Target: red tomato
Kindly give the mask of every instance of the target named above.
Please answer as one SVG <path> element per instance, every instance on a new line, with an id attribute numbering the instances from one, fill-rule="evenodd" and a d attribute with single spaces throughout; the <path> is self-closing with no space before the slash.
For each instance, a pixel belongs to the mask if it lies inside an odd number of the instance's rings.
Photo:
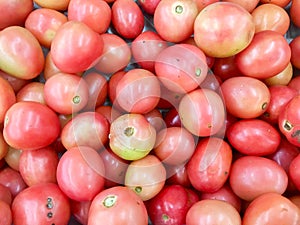
<path id="1" fill-rule="evenodd" d="M 191 183 L 188 176 L 187 169 L 187 164 L 182 164 L 184 165 L 169 165 L 165 166 L 166 168 L 167 173 L 167 177 L 166 184 L 176 184 L 181 185 L 188 188 L 192 187 Z"/>
<path id="2" fill-rule="evenodd" d="M 254 35 L 253 39 L 247 48 L 243 51 L 236 55 L 235 60 L 239 69 L 244 75 L 260 79 L 264 79 L 269 78 L 275 75 L 284 70 L 290 61 L 291 55 L 291 50 L 287 41 L 282 34 L 272 30 L 265 30 L 258 32 Z M 268 66 L 272 64 L 272 67 Z M 276 55 L 276 57 L 273 56 Z"/>
<path id="3" fill-rule="evenodd" d="M 287 198 L 277 193 L 265 193 L 253 200 L 246 209 L 243 218 L 243 225 L 261 225 L 265 224 L 272 225 L 285 224 L 296 225 L 300 223 L 300 211 L 298 207 L 294 204 Z"/>
<path id="4" fill-rule="evenodd" d="M 221 84 L 221 89 L 222 95 L 224 99 L 226 107 L 229 113 L 236 117 L 241 118 L 255 118 L 261 115 L 266 111 L 270 101 L 270 93 L 268 87 L 261 81 L 255 78 L 250 77 L 236 76 L 238 77 L 233 77 L 226 80 Z"/>
<path id="5" fill-rule="evenodd" d="M 299 13 L 300 1 L 298 0 L 292 0 L 294 1 L 288 0 L 284 0 L 288 3 L 286 5 L 290 2 L 291 2 L 290 11 L 290 16 L 291 20 L 293 23 L 294 24 L 298 27 L 300 27 L 300 19 L 298 15 L 299 15 Z"/>
<path id="6" fill-rule="evenodd" d="M 19 165 L 19 171 L 24 181 L 28 186 L 32 186 L 36 184 L 43 183 L 56 183 L 56 170 L 59 160 L 57 153 L 52 147 L 47 147 L 31 151 L 24 151 L 20 154 Z"/>
<path id="7" fill-rule="evenodd" d="M 58 1 L 48 0 L 34 0 L 35 3 L 39 6 L 43 8 L 48 8 L 60 11 L 63 11 L 67 9 L 69 4 L 70 0 L 62 0 Z"/>
<path id="8" fill-rule="evenodd" d="M 291 50 L 291 58 L 290 60 L 293 66 L 296 68 L 300 69 L 300 62 L 299 58 L 300 54 L 300 36 L 296 36 L 296 37 L 292 39 L 289 45 Z M 300 0 L 299 2 L 299 7 L 300 5 Z"/>
<path id="9" fill-rule="evenodd" d="M 216 2 L 205 7 L 205 9 L 200 12 L 197 17 L 194 24 L 194 38 L 196 43 L 208 56 L 217 57 L 219 58 L 232 56 L 244 50 L 251 42 L 255 31 L 255 25 L 249 12 L 238 4 L 227 2 Z"/>
<path id="10" fill-rule="evenodd" d="M 193 0 L 196 2 L 199 12 L 208 5 L 216 2 L 219 2 L 219 0 Z"/>
<path id="11" fill-rule="evenodd" d="M 102 105 L 98 107 L 95 110 L 95 112 L 102 114 L 108 121 L 110 125 L 111 124 L 113 120 L 120 116 L 121 116 L 121 112 L 120 112 L 116 109 L 113 107 L 109 105 Z"/>
<path id="12" fill-rule="evenodd" d="M 150 154 L 141 159 L 132 161 L 129 165 L 126 171 L 125 178 L 125 184 L 128 188 L 133 190 L 143 201 L 149 200 L 155 196 L 161 191 L 165 184 L 166 176 L 166 170 L 164 166 L 160 160 L 155 156 Z"/>
<path id="13" fill-rule="evenodd" d="M 144 11 L 149 14 L 153 16 L 155 11 L 158 4 L 161 0 L 140 0 L 136 1 L 138 2 L 140 6 L 143 10 Z"/>
<path id="14" fill-rule="evenodd" d="M 271 3 L 279 6 L 283 8 L 287 6 L 291 1 L 292 0 L 260 0 L 260 3 L 264 4 L 269 3 Z"/>
<path id="15" fill-rule="evenodd" d="M 299 175 L 300 159 L 300 154 L 299 154 L 291 160 L 288 170 L 288 172 L 292 181 L 295 185 L 298 191 L 299 189 L 300 191 L 300 182 Z"/>
<path id="16" fill-rule="evenodd" d="M 189 44 L 176 44 L 168 47 L 161 51 L 158 55 L 155 61 L 155 72 L 157 76 L 165 87 L 170 90 L 177 93 L 185 93 L 189 92 L 198 88 L 207 76 L 208 68 L 206 61 L 206 57 L 204 53 L 197 47 L 193 45 Z"/>
<path id="17" fill-rule="evenodd" d="M 155 128 L 156 132 L 158 132 L 164 128 L 166 128 L 166 125 L 163 119 L 162 113 L 156 108 L 151 111 L 145 114 L 144 115 L 148 122 Z"/>
<path id="18" fill-rule="evenodd" d="M 12 87 L 16 94 L 23 86 L 24 86 L 29 83 L 31 82 L 31 80 L 27 80 L 19 78 L 18 78 L 7 73 L 0 70 L 0 77 L 1 77 L 8 81 L 9 83 Z"/>
<path id="19" fill-rule="evenodd" d="M 160 99 L 160 84 L 158 78 L 151 72 L 147 70 L 143 69 L 136 68 L 128 71 L 118 82 L 116 87 L 116 98 L 118 105 L 122 107 L 125 111 L 133 113 L 139 113 L 144 114 L 149 112 L 154 109 L 157 105 Z"/>
<path id="20" fill-rule="evenodd" d="M 191 207 L 187 213 L 186 218 L 186 225 L 211 225 L 213 220 L 214 225 L 222 225 L 226 224 L 231 225 L 241 225 L 241 217 L 238 211 L 229 203 L 224 201 L 212 199 L 207 199 L 205 200 L 201 200 L 196 203 Z"/>
<path id="21" fill-rule="evenodd" d="M 170 127 L 162 130 L 157 134 L 155 146 L 153 150 L 155 155 L 164 163 L 174 165 L 180 165 L 187 162 L 193 154 L 195 149 L 196 144 L 193 135 L 184 128 L 182 127 Z"/>
<path id="22" fill-rule="evenodd" d="M 1 0 L 0 3 L 0 8 L 4 10 L 1 11 L 0 18 L 0 30 L 1 30 L 7 27 L 16 25 L 23 26 L 28 15 L 32 12 L 34 8 L 33 1 L 31 0 L 25 0 L 11 1 Z"/>
<path id="23" fill-rule="evenodd" d="M 204 192 L 215 192 L 223 186 L 227 180 L 229 175 L 232 159 L 232 150 L 229 144 L 223 140 L 219 138 L 212 137 L 210 138 L 208 137 L 200 140 L 192 157 L 189 161 L 187 165 L 187 173 L 193 187 L 198 190 Z"/>
<path id="24" fill-rule="evenodd" d="M 230 2 L 235 3 L 240 5 L 244 8 L 249 12 L 251 13 L 257 6 L 258 5 L 260 0 L 255 0 L 251 1 L 245 0 L 225 0 L 225 2 Z"/>
<path id="25" fill-rule="evenodd" d="M 104 189 L 104 181 L 105 170 L 104 165 L 102 159 L 98 153 L 93 149 L 89 147 L 83 146 L 69 148 L 62 156 L 58 164 L 57 169 L 57 181 L 58 185 L 63 192 L 70 198 L 77 201 L 89 201 L 93 199 L 98 193 Z"/>
<path id="26" fill-rule="evenodd" d="M 234 161 L 231 167 L 230 177 L 229 179 L 230 185 L 235 194 L 244 200 L 249 201 L 253 200 L 260 195 L 266 193 L 273 192 L 281 194 L 285 192 L 288 182 L 288 178 L 287 174 L 281 166 L 274 161 L 270 159 L 259 156 L 242 156 Z"/>
<path id="27" fill-rule="evenodd" d="M 83 109 L 87 105 L 89 98 L 89 93 L 88 86 L 84 79 L 78 76 L 73 74 L 63 73 L 57 73 L 57 74 L 48 79 L 45 83 L 44 90 L 44 97 L 46 102 L 48 106 L 58 113 L 65 114 L 71 114 L 76 113 Z"/>
<path id="28" fill-rule="evenodd" d="M 148 30 L 143 32 L 139 35 L 132 41 L 131 46 L 132 55 L 136 63 L 138 64 L 144 69 L 151 71 L 151 72 L 155 72 L 155 68 L 154 67 L 156 58 L 162 50 L 164 50 L 168 46 L 166 41 L 165 41 L 154 31 Z"/>
<path id="29" fill-rule="evenodd" d="M 101 55 L 103 50 L 103 40 L 100 34 L 99 34 L 93 30 L 83 22 L 75 21 L 68 21 L 61 26 L 57 31 L 55 36 L 52 41 L 51 48 L 51 56 L 53 61 L 57 68 L 63 72 L 68 73 L 75 73 L 82 72 L 94 66 L 97 61 Z"/>
<path id="30" fill-rule="evenodd" d="M 297 95 L 291 99 L 287 104 L 285 108 L 280 112 L 278 120 L 279 129 L 291 143 L 299 147 L 300 145 L 300 137 L 299 139 L 300 131 L 300 127 L 299 129 L 300 123 L 300 112 L 299 108 L 300 100 L 300 95 Z"/>
<path id="31" fill-rule="evenodd" d="M 45 103 L 44 94 L 44 83 L 39 82 L 35 81 L 37 82 L 31 82 L 27 84 L 23 87 L 17 92 L 16 99 L 18 102 L 23 101 L 33 101 L 38 102 L 43 104 L 47 104 Z"/>
<path id="32" fill-rule="evenodd" d="M 143 14 L 141 10 L 135 1 L 129 0 L 115 0 L 112 6 L 112 16 L 111 21 L 113 26 L 121 37 L 129 39 L 133 39 L 137 37 L 142 31 L 144 27 L 144 18 Z"/>
<path id="33" fill-rule="evenodd" d="M 130 225 L 135 224 L 144 225 L 148 225 L 148 216 L 146 208 L 144 202 L 133 191 L 126 187 L 122 186 L 118 186 L 106 189 L 99 193 L 93 200 L 90 207 L 88 221 L 88 225 L 98 225 L 100 221 L 105 221 L 105 223 L 112 225 Z"/>
<path id="34" fill-rule="evenodd" d="M 10 190 L 10 194 L 11 193 L 13 198 L 18 195 L 21 191 L 25 189 L 27 186 L 19 172 L 9 167 L 5 167 L 0 170 L 0 184 L 6 187 Z"/>
<path id="35" fill-rule="evenodd" d="M 259 119 L 243 119 L 234 123 L 230 126 L 226 132 L 228 140 L 232 147 L 236 150 L 243 154 L 248 155 L 265 156 L 274 153 L 277 149 L 280 143 L 281 137 L 280 133 L 277 129 L 267 122 Z"/>
<path id="36" fill-rule="evenodd" d="M 111 9 L 109 5 L 106 1 L 102 0 L 70 0 L 67 11 L 68 11 L 68 20 L 70 21 L 74 20 L 75 21 L 79 21 L 83 22 L 89 26 L 91 28 L 98 33 L 105 33 L 107 30 L 110 24 L 111 20 Z"/>
<path id="37" fill-rule="evenodd" d="M 68 21 L 68 20 L 67 16 L 63 14 L 63 13 L 53 9 L 45 8 L 39 8 L 35 10 L 34 10 L 30 13 L 26 19 L 25 24 L 25 28 L 29 30 L 37 39 L 41 45 L 47 48 L 50 48 L 51 44 L 52 41 L 56 33 L 60 26 Z"/>
<path id="38" fill-rule="evenodd" d="M 1 200 L 0 201 L 0 211 L 1 225 L 11 225 L 12 223 L 12 212 L 9 204 Z"/>
<path id="39" fill-rule="evenodd" d="M 6 114 L 5 119 L 3 134 L 6 142 L 11 146 L 17 149 L 27 150 L 38 149 L 47 146 L 52 143 L 56 140 L 60 133 L 60 123 L 57 115 L 47 106 L 43 104 L 36 102 L 17 102 L 9 108 Z"/>
<path id="40" fill-rule="evenodd" d="M 25 189 L 16 196 L 12 203 L 13 223 L 16 225 L 21 225 L 38 224 L 42 225 L 51 224 L 66 224 L 70 218 L 70 204 L 68 199 L 59 188 L 56 184 L 50 183 L 41 184 L 32 186 Z"/>
<path id="41" fill-rule="evenodd" d="M 88 214 L 91 203 L 91 201 L 76 201 L 72 200 L 70 201 L 71 207 L 71 211 L 72 215 L 75 219 L 77 221 L 81 224 L 86 225 L 87 225 L 88 221 Z"/>
<path id="42" fill-rule="evenodd" d="M 215 58 L 214 64 L 212 68 L 213 72 L 216 76 L 220 77 L 222 81 L 223 81 L 231 77 L 241 76 L 242 74 L 237 67 L 236 63 L 235 62 L 235 56 L 229 56 L 231 57 L 219 58 Z"/>
<path id="43" fill-rule="evenodd" d="M 115 34 L 107 33 L 105 33 L 101 35 L 102 38 L 104 43 L 103 52 L 95 67 L 97 70 L 103 73 L 111 74 L 121 70 L 125 68 L 129 63 L 131 58 L 131 53 L 129 45 L 125 41 L 123 38 Z"/>
<path id="44" fill-rule="evenodd" d="M 283 35 L 285 35 L 289 28 L 290 24 L 290 18 L 288 12 L 283 8 L 277 5 L 270 3 L 268 4 L 263 4 L 258 6 L 252 11 L 252 15 L 255 25 L 255 32 L 258 32 L 264 30 L 271 30 L 276 31 Z"/>
<path id="45" fill-rule="evenodd" d="M 13 148 L 9 146 L 8 149 L 7 153 L 4 158 L 5 161 L 8 166 L 13 169 L 20 172 L 19 167 L 20 156 L 23 151 L 18 149 Z"/>
<path id="46" fill-rule="evenodd" d="M 109 124 L 107 120 L 104 116 L 99 113 L 95 112 L 82 112 L 73 117 L 63 128 L 61 132 L 61 139 L 63 146 L 67 149 L 74 147 L 83 146 L 87 146 L 97 150 L 101 150 L 108 141 L 109 128 Z"/>
<path id="47" fill-rule="evenodd" d="M 154 27 L 158 34 L 165 40 L 170 42 L 174 42 L 178 43 L 190 37 L 193 33 L 193 27 L 195 19 L 198 14 L 198 10 L 196 2 L 193 0 L 180 0 L 176 1 L 170 0 L 165 0 L 159 2 L 154 12 L 153 21 Z"/>
<path id="48" fill-rule="evenodd" d="M 16 103 L 16 95 L 11 85 L 8 81 L 1 77 L 0 78 L 0 106 L 1 104 L 0 111 L 0 123 L 3 124 L 7 110 L 15 103 Z"/>
<path id="49" fill-rule="evenodd" d="M 12 194 L 11 193 L 9 188 L 1 184 L 0 185 L 0 201 L 6 202 L 9 206 L 11 205 L 13 198 Z"/>
<path id="50" fill-rule="evenodd" d="M 152 224 L 179 225 L 185 224 L 185 219 L 188 209 L 189 211 L 190 205 L 188 204 L 189 198 L 188 193 L 186 189 L 182 186 L 178 185 L 168 185 L 163 188 L 154 198 L 150 199 L 147 203 L 147 208 L 150 220 L 151 220 Z"/>
<path id="51" fill-rule="evenodd" d="M 0 69 L 5 72 L 13 76 L 23 79 L 27 79 L 27 80 L 35 78 L 42 72 L 44 64 L 44 57 L 43 53 L 42 48 L 38 41 L 35 37 L 30 31 L 23 27 L 19 26 L 11 26 L 4 29 L 0 32 Z M 28 61 L 35 62 L 33 63 L 28 63 Z"/>
<path id="52" fill-rule="evenodd" d="M 170 108 L 172 109 L 168 110 L 164 117 L 164 121 L 165 121 L 167 127 L 180 127 L 182 126 L 180 118 L 178 112 L 176 108 Z"/>
<path id="53" fill-rule="evenodd" d="M 222 98 L 215 92 L 211 90 L 207 89 L 197 89 L 189 93 L 188 93 L 181 99 L 178 110 L 183 126 L 189 131 L 193 134 L 199 136 L 209 136 L 215 134 L 223 127 L 225 119 L 225 107 L 223 103 Z"/>

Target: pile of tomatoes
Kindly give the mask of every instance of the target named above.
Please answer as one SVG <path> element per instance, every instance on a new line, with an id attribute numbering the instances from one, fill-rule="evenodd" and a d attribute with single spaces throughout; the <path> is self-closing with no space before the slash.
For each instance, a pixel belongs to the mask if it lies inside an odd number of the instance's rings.
<path id="1" fill-rule="evenodd" d="M 0 50 L 0 185 L 0 225 L 65 225 L 70 224 L 105 225 L 162 225 L 259 225 L 300 225 L 300 57 L 300 0 L 256 0 L 252 1 L 230 0 L 221 1 L 215 0 L 24 0 L 14 1 L 0 0 Z"/>

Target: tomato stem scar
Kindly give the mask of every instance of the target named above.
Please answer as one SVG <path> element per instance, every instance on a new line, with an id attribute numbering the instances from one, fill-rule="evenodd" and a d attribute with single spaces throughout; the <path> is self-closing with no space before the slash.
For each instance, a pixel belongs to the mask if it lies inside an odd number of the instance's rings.
<path id="1" fill-rule="evenodd" d="M 124 134 L 129 137 L 133 135 L 134 133 L 134 128 L 132 127 L 128 127 L 124 130 Z"/>
<path id="2" fill-rule="evenodd" d="M 175 8 L 175 12 L 179 14 L 181 14 L 183 12 L 183 8 L 182 5 L 177 5 Z"/>
<path id="3" fill-rule="evenodd" d="M 74 96 L 72 100 L 74 104 L 76 104 L 80 103 L 80 99 L 81 101 L 80 96 L 76 95 L 78 96 Z"/>
<path id="4" fill-rule="evenodd" d="M 103 201 L 103 205 L 107 208 L 111 208 L 110 207 L 114 206 L 117 201 L 117 196 L 115 195 L 111 195 L 107 196 Z"/>

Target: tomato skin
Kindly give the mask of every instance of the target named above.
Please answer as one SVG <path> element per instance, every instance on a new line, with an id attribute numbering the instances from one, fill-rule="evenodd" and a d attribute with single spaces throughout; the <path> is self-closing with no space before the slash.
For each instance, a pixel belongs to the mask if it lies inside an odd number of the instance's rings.
<path id="1" fill-rule="evenodd" d="M 57 68 L 63 72 L 76 74 L 77 73 L 82 72 L 92 67 L 97 61 L 101 55 L 103 51 L 103 40 L 99 33 L 96 32 L 86 25 L 85 23 L 77 21 L 68 21 L 61 26 L 57 31 L 55 36 L 52 41 L 51 46 L 51 56 L 53 61 Z"/>
<path id="2" fill-rule="evenodd" d="M 113 4 L 111 9 L 112 11 L 112 16 L 111 21 L 114 27 L 119 34 L 119 35 L 123 37 L 123 38 L 132 39 L 136 38 L 142 31 L 144 27 L 144 18 L 143 14 L 141 10 L 135 1 L 127 0 L 115 0 Z"/>
<path id="3" fill-rule="evenodd" d="M 293 158 L 291 162 L 288 170 L 290 177 L 292 181 L 295 185 L 298 191 L 299 189 L 300 191 L 300 185 L 299 174 L 300 158 L 300 154 L 299 154 L 294 158 Z"/>
<path id="4" fill-rule="evenodd" d="M 69 4 L 70 0 L 53 1 L 51 0 L 34 0 L 35 3 L 39 6 L 43 8 L 48 8 L 60 11 L 63 11 L 67 9 Z"/>
<path id="5" fill-rule="evenodd" d="M 262 194 L 270 192 L 273 192 L 281 194 L 285 192 L 288 184 L 288 177 L 286 173 L 283 168 L 274 161 L 270 159 L 259 156 L 242 156 L 233 162 L 229 179 L 230 185 L 235 194 L 246 201 L 250 201 Z"/>
<path id="6" fill-rule="evenodd" d="M 270 101 L 270 93 L 268 87 L 261 81 L 255 78 L 242 76 L 234 77 L 225 80 L 221 85 L 221 90 L 224 101 L 228 112 L 234 116 L 240 118 L 246 119 L 255 118 L 263 114 L 267 109 L 268 105 Z"/>
<path id="7" fill-rule="evenodd" d="M 293 74 L 294 70 L 293 66 L 291 62 L 289 62 L 287 66 L 280 72 L 274 76 L 270 77 L 271 78 L 264 79 L 264 83 L 269 86 L 280 85 L 284 85 L 284 86 L 288 85 L 292 78 L 293 78 Z"/>
<path id="8" fill-rule="evenodd" d="M 278 130 L 270 124 L 262 120 L 258 119 L 243 119 L 245 120 L 240 120 L 234 123 L 230 126 L 226 132 L 229 143 L 231 144 L 233 148 L 243 154 L 248 155 L 264 156 L 275 152 L 280 144 L 281 136 Z"/>
<path id="9" fill-rule="evenodd" d="M 81 224 L 86 225 L 88 222 L 88 213 L 91 203 L 91 201 L 78 201 L 70 200 L 71 207 L 71 211 L 72 215 L 76 220 L 77 221 Z"/>
<path id="10" fill-rule="evenodd" d="M 235 55 L 245 49 L 251 43 L 255 30 L 255 25 L 249 12 L 238 4 L 227 2 L 217 2 L 209 5 L 197 15 L 194 25 L 194 38 L 198 47 L 204 51 L 206 55 L 221 58 Z"/>
<path id="11" fill-rule="evenodd" d="M 299 12 L 300 2 L 299 0 L 295 0 L 291 1 L 287 0 L 285 1 L 291 2 L 290 12 L 290 16 L 291 20 L 293 23 L 294 24 L 298 27 L 300 27 L 300 20 L 298 14 L 299 16 Z"/>
<path id="12" fill-rule="evenodd" d="M 246 0 L 225 0 L 225 2 L 230 2 L 235 3 L 240 5 L 244 8 L 249 12 L 251 13 L 256 8 L 259 3 L 260 0 L 254 0 L 250 2 Z"/>
<path id="13" fill-rule="evenodd" d="M 35 37 L 30 31 L 23 27 L 19 26 L 10 26 L 1 31 L 0 36 L 0 69 L 7 73 L 19 78 L 29 80 L 35 78 L 42 72 L 44 64 L 44 57 L 43 53 L 42 48 L 38 41 Z M 33 61 L 36 63 L 28 63 L 28 59 Z"/>
<path id="14" fill-rule="evenodd" d="M 30 82 L 20 89 L 17 93 L 16 98 L 18 102 L 21 101 L 34 101 L 39 102 L 43 104 L 47 104 L 45 103 L 44 94 L 44 83 L 38 82 Z"/>
<path id="15" fill-rule="evenodd" d="M 12 212 L 9 204 L 1 200 L 0 201 L 0 211 L 1 225 L 11 225 L 12 223 Z"/>
<path id="16" fill-rule="evenodd" d="M 300 54 L 300 36 L 296 36 L 293 40 L 292 39 L 289 45 L 291 49 L 291 60 L 290 60 L 292 64 L 294 67 L 299 69 L 300 67 L 300 62 L 299 58 Z M 299 5 L 300 7 L 300 4 Z"/>
<path id="17" fill-rule="evenodd" d="M 9 206 L 11 205 L 13 198 L 12 193 L 11 193 L 9 188 L 1 184 L 0 185 L 0 201 L 6 202 Z"/>
<path id="18" fill-rule="evenodd" d="M 191 207 L 187 213 L 186 218 L 186 225 L 208 225 L 212 224 L 212 220 L 215 225 L 221 225 L 225 224 L 232 225 L 241 225 L 242 223 L 240 215 L 236 209 L 229 203 L 224 201 L 212 199 L 204 199 L 206 200 L 201 200 L 196 203 Z"/>
<path id="19" fill-rule="evenodd" d="M 0 113 L 0 123 L 3 124 L 6 112 L 15 102 L 16 104 L 16 95 L 12 87 L 8 81 L 1 77 L 0 78 L 0 106 L 1 104 Z"/>
<path id="20" fill-rule="evenodd" d="M 179 0 L 174 2 L 173 0 L 165 0 L 159 2 L 154 12 L 153 19 L 153 23 L 156 31 L 164 40 L 177 43 L 182 41 L 188 38 L 192 35 L 193 31 L 193 25 L 198 12 L 197 4 L 192 0 Z"/>
<path id="21" fill-rule="evenodd" d="M 70 0 L 69 4 L 68 5 L 68 20 L 72 20 L 84 22 L 85 23 L 91 28 L 98 33 L 105 33 L 108 28 L 110 24 L 111 20 L 111 9 L 107 2 L 103 0 L 87 0 L 89 1 L 83 0 Z"/>
<path id="22" fill-rule="evenodd" d="M 153 16 L 155 11 L 158 4 L 161 0 L 138 0 L 138 2 L 141 8 L 147 13 Z"/>
<path id="23" fill-rule="evenodd" d="M 90 207 L 88 219 L 88 225 L 95 225 L 99 224 L 99 221 L 105 221 L 105 223 L 113 225 L 130 225 L 135 224 L 144 225 L 148 225 L 148 216 L 145 204 L 133 191 L 126 187 L 122 186 L 118 186 L 109 188 L 102 191 L 93 199 Z"/>
<path id="24" fill-rule="evenodd" d="M 14 199 L 12 204 L 13 222 L 15 225 L 19 225 L 40 224 L 40 225 L 53 224 L 62 225 L 67 224 L 70 217 L 70 205 L 69 200 L 63 193 L 56 184 L 50 183 L 41 184 L 32 186 L 25 189 L 17 195 Z"/>
<path id="25" fill-rule="evenodd" d="M 46 8 L 38 8 L 30 13 L 26 19 L 25 24 L 25 28 L 29 30 L 37 39 L 41 45 L 47 48 L 50 48 L 52 40 L 60 26 L 69 20 L 68 19 L 63 13 L 52 9 Z"/>
<path id="26" fill-rule="evenodd" d="M 246 208 L 243 219 L 243 225 L 263 225 L 267 224 L 270 225 L 285 224 L 296 225 L 300 223 L 300 211 L 298 207 L 294 204 L 287 198 L 277 193 L 265 193 L 253 200 L 247 208 Z"/>
<path id="27" fill-rule="evenodd" d="M 58 185 L 63 192 L 71 199 L 78 201 L 91 201 L 98 193 L 104 189 L 104 178 L 105 170 L 104 165 L 102 159 L 97 152 L 93 149 L 89 147 L 83 146 L 78 147 L 70 148 L 61 157 L 57 167 L 57 181 Z"/>
<path id="28" fill-rule="evenodd" d="M 38 149 L 49 145 L 54 142 L 60 133 L 60 123 L 58 117 L 55 112 L 45 105 L 37 102 L 17 102 L 9 108 L 6 114 L 5 119 L 3 134 L 5 141 L 11 146 L 17 149 L 28 150 Z"/>
<path id="29" fill-rule="evenodd" d="M 228 179 L 232 160 L 232 150 L 229 144 L 222 139 L 213 137 L 209 138 L 207 137 L 199 141 L 195 151 L 192 157 L 189 161 L 187 165 L 187 170 L 188 176 L 193 187 L 199 191 L 206 192 L 212 192 L 216 191 L 222 187 Z"/>
<path id="30" fill-rule="evenodd" d="M 243 50 L 243 51 L 236 55 L 235 61 L 240 71 L 246 76 L 252 77 L 260 79 L 264 79 L 269 78 L 275 75 L 284 70 L 290 61 L 291 55 L 291 50 L 287 41 L 283 36 L 283 35 L 275 31 L 269 30 L 265 30 L 258 32 L 254 35 L 253 39 L 247 48 Z M 271 62 L 272 67 L 268 66 Z M 275 54 L 277 57 L 273 57 Z"/>
<path id="31" fill-rule="evenodd" d="M 287 6 L 291 1 L 292 0 L 260 0 L 260 3 L 264 4 L 269 3 L 277 5 L 283 8 Z"/>

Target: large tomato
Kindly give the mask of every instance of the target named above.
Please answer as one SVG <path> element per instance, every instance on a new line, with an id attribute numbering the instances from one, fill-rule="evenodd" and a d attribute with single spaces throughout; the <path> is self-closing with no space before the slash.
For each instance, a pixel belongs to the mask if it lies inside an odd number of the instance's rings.
<path id="1" fill-rule="evenodd" d="M 207 5 L 197 16 L 194 25 L 194 38 L 196 43 L 207 55 L 220 58 L 232 56 L 240 52 L 248 46 L 252 40 L 255 30 L 255 25 L 251 15 L 246 9 L 236 3 L 226 2 L 217 2 Z"/>
<path id="2" fill-rule="evenodd" d="M 55 112 L 45 105 L 37 102 L 17 102 L 9 108 L 5 116 L 5 119 L 3 133 L 5 140 L 9 145 L 17 149 L 28 150 L 38 149 L 49 145 L 54 142 L 60 133 L 60 123 L 58 117 Z"/>
<path id="3" fill-rule="evenodd" d="M 51 224 L 62 225 L 66 225 L 70 218 L 71 213 L 69 200 L 59 188 L 56 184 L 52 183 L 41 184 L 32 186 L 25 189 L 17 195 L 14 199 L 12 204 L 13 222 L 16 225 L 28 225 L 33 224 L 46 225 Z"/>

